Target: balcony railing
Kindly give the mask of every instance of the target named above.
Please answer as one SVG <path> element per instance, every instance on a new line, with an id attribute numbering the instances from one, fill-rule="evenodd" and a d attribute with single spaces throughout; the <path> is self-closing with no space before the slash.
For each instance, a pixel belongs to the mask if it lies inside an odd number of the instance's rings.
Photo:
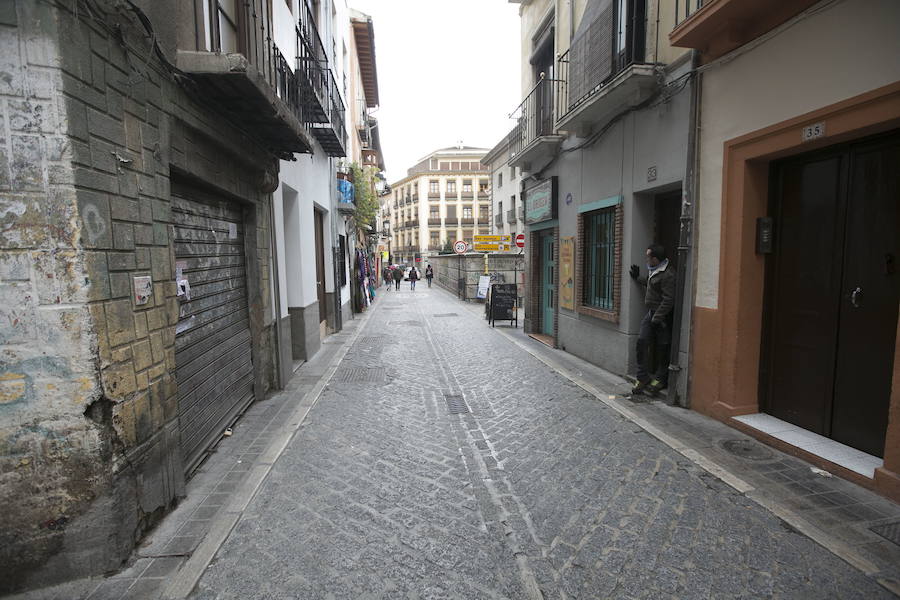
<path id="1" fill-rule="evenodd" d="M 644 63 L 646 51 L 646 12 L 644 2 L 629 3 L 621 23 L 615 15 L 604 15 L 589 25 L 589 33 L 573 40 L 571 48 L 558 57 L 556 66 L 557 80 L 556 92 L 559 105 L 559 112 L 556 121 L 560 121 L 606 87 L 618 75 L 632 65 Z M 702 0 L 680 0 L 684 2 L 702 4 Z"/>
<path id="2" fill-rule="evenodd" d="M 507 222 L 510 223 L 515 223 L 517 215 L 517 211 L 514 209 L 509 209 L 511 210 L 507 210 L 506 214 Z"/>
<path id="3" fill-rule="evenodd" d="M 501 214 L 496 214 L 494 218 L 494 225 L 497 227 L 502 227 L 503 223 L 503 215 Z"/>
<path id="4" fill-rule="evenodd" d="M 555 79 L 547 79 L 542 76 L 540 80 L 512 114 L 517 120 L 516 126 L 511 134 L 511 155 L 516 156 L 524 149 L 541 137 L 555 134 L 554 126 L 559 116 L 556 87 L 559 82 Z"/>
<path id="5" fill-rule="evenodd" d="M 462 225 L 473 225 L 474 223 L 474 218 L 470 217 L 463 217 L 460 221 Z"/>
<path id="6" fill-rule="evenodd" d="M 262 139 L 267 147 L 283 158 L 291 157 L 294 152 L 310 152 L 314 137 L 329 156 L 344 156 L 345 138 L 344 107 L 320 37 L 310 12 L 304 2 L 295 32 L 294 48 L 284 50 L 294 55 L 286 58 L 276 44 L 269 0 L 243 0 L 236 3 L 235 25 L 229 25 L 214 9 L 207 20 L 200 22 L 196 34 L 196 51 L 178 49 L 177 66 L 192 77 L 226 112 L 233 113 L 245 130 Z"/>
<path id="7" fill-rule="evenodd" d="M 442 222 L 441 218 L 429 218 L 428 221 L 428 225 L 435 226 L 440 226 Z"/>
<path id="8" fill-rule="evenodd" d="M 682 22 L 690 17 L 695 13 L 702 8 L 704 4 L 704 0 L 675 0 L 675 21 L 676 27 Z M 707 3 L 710 0 L 706 0 Z"/>
<path id="9" fill-rule="evenodd" d="M 301 3 L 299 23 L 296 32 L 297 39 L 295 72 L 299 72 L 306 85 L 301 87 L 301 93 L 308 105 L 308 122 L 312 133 L 329 156 L 344 156 L 346 135 L 345 122 L 345 108 L 339 92 L 338 86 L 328 62 L 328 56 L 316 26 L 312 12 L 306 3 Z"/>

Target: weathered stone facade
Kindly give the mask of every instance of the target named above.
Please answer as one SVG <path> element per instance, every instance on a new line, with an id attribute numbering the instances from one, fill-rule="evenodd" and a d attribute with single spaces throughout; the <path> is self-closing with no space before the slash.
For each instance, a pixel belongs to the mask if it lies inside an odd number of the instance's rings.
<path id="1" fill-rule="evenodd" d="M 203 187 L 243 205 L 255 397 L 261 398 L 274 380 L 269 238 L 270 198 L 278 162 L 236 124 L 225 119 L 165 58 L 167 52 L 154 43 L 175 40 L 178 18 L 157 19 L 158 36 L 149 34 L 136 12 L 121 3 L 101 1 L 71 4 L 17 0 L 0 6 L 0 498 L 6 508 L 0 518 L 0 592 L 112 570 L 128 556 L 136 541 L 184 492 L 176 390 L 175 340 L 179 311 L 175 281 L 170 187 L 173 179 Z M 153 293 L 146 305 L 134 303 L 134 278 L 151 276 Z M 188 9 L 166 1 L 173 15 Z M 152 16 L 162 7 L 141 2 Z"/>

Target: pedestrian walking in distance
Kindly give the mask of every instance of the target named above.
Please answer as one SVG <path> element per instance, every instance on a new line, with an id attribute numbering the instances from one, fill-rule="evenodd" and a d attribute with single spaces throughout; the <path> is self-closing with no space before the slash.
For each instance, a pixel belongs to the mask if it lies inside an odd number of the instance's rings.
<path id="1" fill-rule="evenodd" d="M 419 280 L 419 275 L 418 271 L 416 267 L 412 267 L 409 274 L 410 287 L 411 291 L 415 291 L 416 282 Z"/>
<path id="2" fill-rule="evenodd" d="M 431 288 L 432 284 L 432 280 L 434 276 L 433 267 L 428 263 L 425 273 L 425 277 L 427 282 L 427 288 Z"/>
<path id="3" fill-rule="evenodd" d="M 400 291 L 400 284 L 403 278 L 403 274 L 401 269 L 398 267 L 393 268 L 393 278 L 395 285 L 395 290 Z"/>
<path id="4" fill-rule="evenodd" d="M 382 271 L 382 276 L 386 287 L 386 291 L 390 291 L 393 282 L 393 278 L 392 273 L 390 266 L 385 266 Z"/>
<path id="5" fill-rule="evenodd" d="M 632 394 L 643 394 L 654 395 L 667 386 L 669 356 L 670 352 L 676 283 L 676 270 L 670 264 L 664 247 L 660 245 L 650 245 L 646 251 L 648 275 L 643 277 L 637 264 L 630 267 L 630 277 L 645 288 L 645 301 L 646 313 L 641 322 L 637 344 L 637 381 L 632 390 Z M 650 357 L 651 349 L 655 350 L 655 372 L 650 374 Z"/>

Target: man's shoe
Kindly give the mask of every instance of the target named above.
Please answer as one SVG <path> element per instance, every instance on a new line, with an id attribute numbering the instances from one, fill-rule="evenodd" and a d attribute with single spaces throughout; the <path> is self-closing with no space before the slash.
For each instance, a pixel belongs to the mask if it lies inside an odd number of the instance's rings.
<path id="1" fill-rule="evenodd" d="M 654 396 L 658 394 L 665 386 L 662 382 L 654 378 L 646 387 L 646 393 L 649 395 Z"/>
<path id="2" fill-rule="evenodd" d="M 631 395 L 641 395 L 645 393 L 647 389 L 647 382 L 637 381 L 632 388 Z"/>

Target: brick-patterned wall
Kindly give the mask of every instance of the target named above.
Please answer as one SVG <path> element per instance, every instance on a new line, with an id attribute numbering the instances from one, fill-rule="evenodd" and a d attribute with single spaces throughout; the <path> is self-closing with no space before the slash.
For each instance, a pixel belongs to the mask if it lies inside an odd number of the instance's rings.
<path id="1" fill-rule="evenodd" d="M 2 544 L 3 590 L 26 586 L 39 577 L 42 584 L 114 569 L 127 556 L 136 541 L 183 491 L 176 398 L 175 327 L 180 312 L 175 289 L 170 197 L 171 178 L 180 177 L 241 201 L 245 205 L 252 344 L 257 398 L 262 397 L 274 378 L 269 252 L 269 192 L 278 162 L 218 113 L 194 90 L 180 85 L 149 50 L 146 36 L 128 11 L 115 10 L 112 0 L 95 1 L 93 11 L 66 12 L 65 5 L 19 0 L 0 7 L 0 68 L 7 77 L 0 77 L 0 191 L 0 299 L 19 329 L 0 329 L 0 347 L 16 360 L 0 366 L 0 441 L 16 440 L 11 455 L 1 458 L 4 473 L 14 473 L 0 491 L 5 505 L 17 507 L 3 515 L 0 529 L 12 537 Z M 152 276 L 153 292 L 148 304 L 137 306 L 133 299 L 133 281 L 138 276 Z M 30 482 L 44 481 L 38 492 Z"/>

